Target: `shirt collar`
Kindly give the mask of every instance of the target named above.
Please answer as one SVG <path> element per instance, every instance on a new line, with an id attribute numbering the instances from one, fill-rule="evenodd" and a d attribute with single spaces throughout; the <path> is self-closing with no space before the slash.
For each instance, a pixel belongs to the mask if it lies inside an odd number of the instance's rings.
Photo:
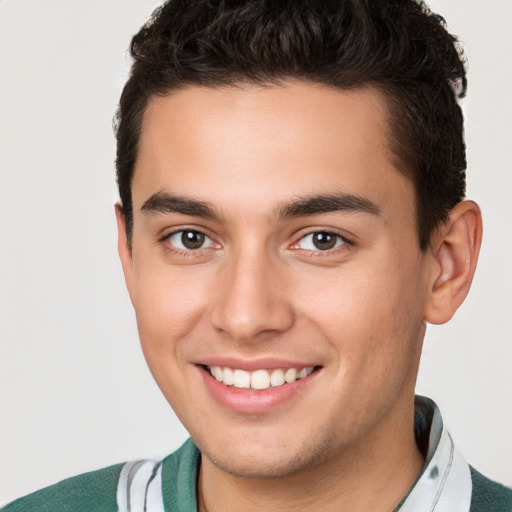
<path id="1" fill-rule="evenodd" d="M 422 440 L 428 437 L 428 449 L 425 463 L 418 477 L 406 496 L 394 511 L 403 512 L 468 512 L 470 508 L 472 485 L 470 470 L 468 465 L 458 452 L 448 431 L 444 428 L 442 419 L 439 409 L 433 401 L 425 397 L 417 396 L 416 401 L 416 434 L 418 438 L 418 445 L 421 446 Z"/>
<path id="2" fill-rule="evenodd" d="M 433 401 L 424 397 L 416 397 L 415 430 L 418 446 L 426 452 L 426 461 L 413 486 L 393 512 L 469 512 L 472 492 L 472 483 L 470 470 L 468 465 L 457 451 L 450 435 L 443 425 L 441 414 Z M 174 453 L 163 461 L 135 461 L 124 465 L 118 482 L 117 499 L 120 512 L 163 512 L 167 510 L 185 511 L 196 510 L 195 484 L 199 468 L 200 452 L 190 439 L 181 447 L 179 459 Z"/>

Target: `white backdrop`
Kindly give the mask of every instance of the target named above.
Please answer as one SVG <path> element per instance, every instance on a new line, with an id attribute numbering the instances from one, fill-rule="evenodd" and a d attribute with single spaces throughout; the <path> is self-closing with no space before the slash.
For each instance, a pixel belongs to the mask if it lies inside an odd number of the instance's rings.
<path id="1" fill-rule="evenodd" d="M 113 162 L 115 150 L 110 121 L 128 68 L 126 52 L 130 38 L 158 3 L 153 0 L 0 0 L 0 475 L 0 503 L 72 475 L 130 459 L 163 455 L 178 447 L 187 436 L 153 382 L 139 348 L 134 317 L 125 289 L 117 257 L 113 207 L 116 197 Z M 485 234 L 479 269 L 469 298 L 450 325 L 429 328 L 417 390 L 437 400 L 462 453 L 481 471 L 512 486 L 512 263 L 512 173 L 511 164 L 512 132 L 512 0 L 494 0 L 484 9 L 480 0 L 432 0 L 431 5 L 448 19 L 451 29 L 464 39 L 470 64 L 470 93 L 464 104 L 468 150 L 468 196 L 478 201 L 484 212 Z"/>

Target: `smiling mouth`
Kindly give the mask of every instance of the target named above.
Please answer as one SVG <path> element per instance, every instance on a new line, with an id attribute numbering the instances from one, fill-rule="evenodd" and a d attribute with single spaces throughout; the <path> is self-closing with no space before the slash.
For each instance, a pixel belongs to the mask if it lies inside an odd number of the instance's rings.
<path id="1" fill-rule="evenodd" d="M 273 387 L 277 387 L 297 381 L 306 377 L 312 373 L 318 368 L 313 366 L 297 368 L 274 369 L 270 370 L 264 369 L 259 369 L 251 372 L 240 369 L 236 369 L 228 367 L 212 366 L 205 366 L 205 368 L 217 381 L 229 386 L 242 389 L 265 390 Z"/>

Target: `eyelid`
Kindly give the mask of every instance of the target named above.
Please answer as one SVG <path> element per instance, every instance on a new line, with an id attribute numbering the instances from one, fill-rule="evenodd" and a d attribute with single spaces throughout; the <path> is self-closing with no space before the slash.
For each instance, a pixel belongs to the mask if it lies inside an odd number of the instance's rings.
<path id="1" fill-rule="evenodd" d="M 355 236 L 350 237 L 340 230 L 332 227 L 317 227 L 315 228 L 308 228 L 302 229 L 295 233 L 294 241 L 289 247 L 289 249 L 317 255 L 318 254 L 327 256 L 349 247 L 357 245 L 354 241 Z M 206 250 L 221 248 L 221 244 L 215 240 L 215 235 L 212 235 L 210 231 L 202 227 L 188 225 L 174 226 L 168 231 L 157 239 L 158 244 L 166 242 L 173 236 L 181 232 L 188 231 L 197 232 L 202 234 L 210 240 L 211 245 L 195 249 L 181 249 L 171 244 L 167 244 L 166 250 L 178 253 L 198 254 Z M 340 238 L 343 243 L 331 249 L 321 250 L 304 249 L 298 246 L 299 242 L 308 236 L 314 235 L 316 233 L 324 233 L 333 235 Z"/>
<path id="2" fill-rule="evenodd" d="M 319 227 L 317 228 L 310 228 L 303 230 L 296 234 L 295 239 L 289 249 L 307 252 L 317 255 L 318 254 L 327 256 L 337 252 L 337 251 L 342 250 L 348 246 L 354 246 L 355 242 L 344 233 L 337 229 L 332 227 L 326 228 Z M 317 233 L 321 233 L 330 234 L 340 238 L 343 243 L 338 246 L 331 249 L 324 250 L 318 249 L 314 250 L 310 249 L 303 249 L 298 246 L 299 242 L 308 236 L 316 234 Z"/>
<path id="3" fill-rule="evenodd" d="M 172 236 L 180 232 L 187 231 L 197 232 L 203 234 L 207 237 L 213 240 L 211 233 L 207 230 L 201 227 L 190 225 L 181 225 L 161 230 L 165 232 L 163 235 L 159 235 L 158 242 L 162 242 L 168 239 Z"/>
<path id="4" fill-rule="evenodd" d="M 186 255 L 199 254 L 207 250 L 212 249 L 220 248 L 220 244 L 216 241 L 209 231 L 203 228 L 195 226 L 186 225 L 184 226 L 176 226 L 162 236 L 159 237 L 157 241 L 163 244 L 169 241 L 171 237 L 179 233 L 185 232 L 187 231 L 200 233 L 210 240 L 211 244 L 207 246 L 196 249 L 184 249 L 177 247 L 170 243 L 168 243 L 165 247 L 167 251 L 180 255 Z"/>

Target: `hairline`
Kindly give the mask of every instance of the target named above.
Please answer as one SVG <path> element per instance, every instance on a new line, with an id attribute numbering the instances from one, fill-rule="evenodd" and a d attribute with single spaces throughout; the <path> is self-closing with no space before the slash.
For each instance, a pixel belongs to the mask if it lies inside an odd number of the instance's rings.
<path id="1" fill-rule="evenodd" d="M 140 151 L 140 143 L 146 115 L 151 102 L 157 98 L 164 98 L 185 90 L 193 88 L 200 88 L 216 90 L 229 89 L 243 89 L 247 87 L 285 87 L 291 84 L 302 84 L 320 88 L 325 88 L 340 92 L 360 91 L 365 89 L 376 91 L 382 99 L 385 127 L 385 148 L 388 154 L 392 165 L 396 171 L 407 178 L 413 186 L 414 194 L 414 213 L 419 246 L 423 253 L 429 248 L 422 243 L 422 237 L 420 219 L 420 200 L 419 187 L 414 172 L 410 167 L 415 164 L 405 159 L 397 147 L 401 145 L 397 123 L 399 87 L 384 80 L 365 80 L 360 83 L 341 85 L 294 75 L 276 73 L 274 76 L 269 76 L 262 79 L 254 78 L 243 75 L 227 80 L 213 80 L 209 83 L 202 83 L 192 80 L 186 80 L 174 85 L 154 91 L 143 98 L 142 108 L 140 112 L 135 160 L 130 178 L 129 189 L 130 202 L 132 203 L 132 187 Z M 130 247 L 133 233 L 133 205 L 131 203 L 129 213 L 130 217 L 125 219 L 126 234 Z M 122 212 L 126 212 L 121 204 Z"/>

